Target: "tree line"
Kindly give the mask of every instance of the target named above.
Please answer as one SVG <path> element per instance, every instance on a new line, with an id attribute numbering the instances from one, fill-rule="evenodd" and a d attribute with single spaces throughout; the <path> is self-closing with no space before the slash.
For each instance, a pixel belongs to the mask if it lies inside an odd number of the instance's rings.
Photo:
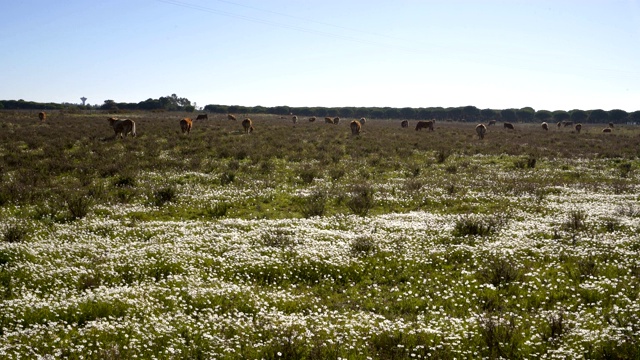
<path id="1" fill-rule="evenodd" d="M 606 110 L 599 109 L 589 110 L 574 109 L 569 111 L 559 110 L 554 111 L 546 110 L 534 110 L 531 106 L 518 109 L 480 109 L 474 106 L 454 107 L 443 108 L 437 107 L 414 108 L 410 107 L 397 108 L 391 107 L 301 107 L 279 106 L 272 107 L 256 106 L 251 107 L 236 105 L 221 105 L 211 104 L 205 106 L 202 110 L 209 113 L 228 114 L 272 114 L 285 116 L 292 115 L 304 116 L 357 118 L 362 117 L 373 119 L 395 119 L 424 120 L 433 119 L 441 121 L 485 122 L 491 120 L 510 122 L 553 122 L 572 121 L 576 123 L 606 123 L 611 122 L 617 124 L 629 122 L 640 123 L 640 111 L 628 112 L 620 109 Z M 151 98 L 137 103 L 128 103 L 106 100 L 100 105 L 85 105 L 46 103 L 42 103 L 20 100 L 0 100 L 0 109 L 15 110 L 62 110 L 66 109 L 89 110 L 103 110 L 111 112 L 126 111 L 176 111 L 195 112 L 197 107 L 186 98 L 174 94 L 156 99 Z"/>

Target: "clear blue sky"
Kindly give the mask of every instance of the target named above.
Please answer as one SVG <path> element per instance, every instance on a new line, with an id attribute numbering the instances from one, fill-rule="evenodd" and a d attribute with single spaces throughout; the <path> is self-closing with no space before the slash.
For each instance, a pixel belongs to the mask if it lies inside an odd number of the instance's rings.
<path id="1" fill-rule="evenodd" d="M 537 110 L 605 109 L 640 110 L 640 0 L 557 0 L 553 1 L 481 0 L 424 1 L 412 0 L 276 0 L 272 1 L 242 0 L 24 0 L 4 2 L 0 8 L 0 99 L 78 103 L 84 95 L 90 104 L 102 104 L 107 98 L 119 102 L 137 102 L 174 93 L 202 106 L 214 104 L 257 106 L 327 106 L 453 107 L 470 105 L 495 109 L 531 107 Z"/>

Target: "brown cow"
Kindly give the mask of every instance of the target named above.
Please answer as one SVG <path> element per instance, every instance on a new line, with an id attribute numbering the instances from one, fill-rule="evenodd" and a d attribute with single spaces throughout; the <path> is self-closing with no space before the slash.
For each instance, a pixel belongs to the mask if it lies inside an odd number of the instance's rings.
<path id="1" fill-rule="evenodd" d="M 484 139 L 484 136 L 487 131 L 487 129 L 485 125 L 483 124 L 478 124 L 476 127 L 476 132 L 479 137 L 480 140 Z"/>
<path id="2" fill-rule="evenodd" d="M 614 127 L 614 125 L 611 121 L 609 124 L 609 128 L 613 129 Z"/>
<path id="3" fill-rule="evenodd" d="M 359 135 L 361 131 L 361 124 L 359 121 L 355 120 L 354 120 L 350 122 L 350 126 L 352 134 L 353 135 Z"/>
<path id="4" fill-rule="evenodd" d="M 601 131 L 604 133 L 611 133 L 612 131 L 612 129 L 610 128 L 605 128 Z"/>
<path id="5" fill-rule="evenodd" d="M 252 133 L 254 129 L 252 125 L 252 120 L 248 118 L 247 118 L 242 121 L 242 125 L 245 133 L 247 134 Z"/>
<path id="6" fill-rule="evenodd" d="M 180 120 L 180 126 L 183 134 L 185 133 L 189 134 L 191 130 L 192 126 L 192 119 L 190 118 L 184 118 Z"/>
<path id="7" fill-rule="evenodd" d="M 38 116 L 40 120 L 41 121 L 45 121 L 46 119 L 46 113 L 44 112 L 39 112 Z"/>
<path id="8" fill-rule="evenodd" d="M 134 137 L 136 137 L 136 129 L 135 122 L 129 119 L 125 119 L 109 118 L 108 120 L 115 132 L 114 138 L 120 135 L 121 139 L 127 136 L 128 132 Z"/>
<path id="9" fill-rule="evenodd" d="M 558 128 L 560 128 L 562 124 L 561 122 L 558 122 L 557 125 Z"/>
<path id="10" fill-rule="evenodd" d="M 507 129 L 515 130 L 514 126 L 513 125 L 513 124 L 506 122 L 504 124 L 504 128 Z"/>
<path id="11" fill-rule="evenodd" d="M 236 119 L 236 117 L 234 115 L 230 114 L 228 114 L 227 118 L 229 119 L 227 120 L 231 120 L 235 121 Z"/>
<path id="12" fill-rule="evenodd" d="M 199 114 L 198 116 L 197 114 L 196 120 L 208 120 L 208 114 Z"/>
<path id="13" fill-rule="evenodd" d="M 307 120 L 310 122 L 315 122 L 316 121 L 316 117 L 312 117 Z"/>
<path id="14" fill-rule="evenodd" d="M 403 120 L 401 123 L 401 127 L 403 128 L 407 128 L 409 126 L 409 122 L 407 120 Z"/>
<path id="15" fill-rule="evenodd" d="M 362 117 L 359 121 L 361 125 L 364 125 L 366 122 L 367 121 L 366 118 Z"/>
<path id="16" fill-rule="evenodd" d="M 543 122 L 541 126 L 543 130 L 548 131 L 549 127 L 548 129 L 548 124 L 545 122 Z"/>
<path id="17" fill-rule="evenodd" d="M 325 123 L 334 124 L 333 119 L 329 117 L 325 117 Z"/>
<path id="18" fill-rule="evenodd" d="M 430 130 L 430 131 L 434 131 L 434 122 L 431 120 L 427 121 L 418 121 L 418 122 L 415 128 L 416 131 L 426 128 Z"/>
<path id="19" fill-rule="evenodd" d="M 298 120 L 298 117 L 294 115 L 292 118 L 293 124 L 296 124 Z"/>
<path id="20" fill-rule="evenodd" d="M 573 124 L 573 122 L 571 121 L 565 121 L 562 123 L 564 126 L 565 127 L 572 126 Z"/>
<path id="21" fill-rule="evenodd" d="M 333 124 L 337 124 L 335 125 L 339 124 L 340 120 L 340 119 L 339 117 L 335 117 L 333 120 Z"/>
<path id="22" fill-rule="evenodd" d="M 579 123 L 575 125 L 575 129 L 577 133 L 581 133 L 580 132 L 582 128 L 582 124 Z"/>
<path id="23" fill-rule="evenodd" d="M 496 124 L 496 120 L 489 120 L 489 121 L 487 125 L 488 126 L 492 126 Z"/>

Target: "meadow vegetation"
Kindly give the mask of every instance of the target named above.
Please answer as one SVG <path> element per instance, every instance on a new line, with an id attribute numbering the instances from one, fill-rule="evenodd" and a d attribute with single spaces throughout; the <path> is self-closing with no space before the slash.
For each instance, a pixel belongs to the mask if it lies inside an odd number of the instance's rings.
<path id="1" fill-rule="evenodd" d="M 579 134 L 566 127 L 542 131 L 538 124 L 515 124 L 515 131 L 490 125 L 483 141 L 477 138 L 475 124 L 437 121 L 433 132 L 400 127 L 400 120 L 367 120 L 360 135 L 352 136 L 347 118 L 337 125 L 252 114 L 254 133 L 245 134 L 240 123 L 220 114 L 195 122 L 190 135 L 182 134 L 178 121 L 187 114 L 145 112 L 118 115 L 137 121 L 137 138 L 114 139 L 105 113 L 48 113 L 46 122 L 39 122 L 36 111 L 0 111 L 0 358 L 113 359 L 154 358 L 189 359 L 322 359 L 415 358 L 419 359 L 536 358 L 640 359 L 640 226 L 639 181 L 640 129 L 631 125 L 617 125 L 612 133 L 602 134 L 603 125 L 587 124 Z"/>

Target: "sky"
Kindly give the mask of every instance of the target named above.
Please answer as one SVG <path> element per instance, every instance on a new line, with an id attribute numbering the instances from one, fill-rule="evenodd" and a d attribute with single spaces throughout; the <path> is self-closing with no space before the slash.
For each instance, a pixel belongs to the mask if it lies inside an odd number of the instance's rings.
<path id="1" fill-rule="evenodd" d="M 640 110 L 640 0 L 440 0 L 267 0 L 23 0 L 3 2 L 0 13 L 0 100 L 79 103 L 83 95 L 89 104 L 103 104 L 105 100 L 134 103 L 173 94 L 191 100 L 198 108 L 210 104 L 254 106 L 335 107 L 445 107 L 472 106 L 495 109 L 531 107 L 537 110 L 608 109 Z"/>

